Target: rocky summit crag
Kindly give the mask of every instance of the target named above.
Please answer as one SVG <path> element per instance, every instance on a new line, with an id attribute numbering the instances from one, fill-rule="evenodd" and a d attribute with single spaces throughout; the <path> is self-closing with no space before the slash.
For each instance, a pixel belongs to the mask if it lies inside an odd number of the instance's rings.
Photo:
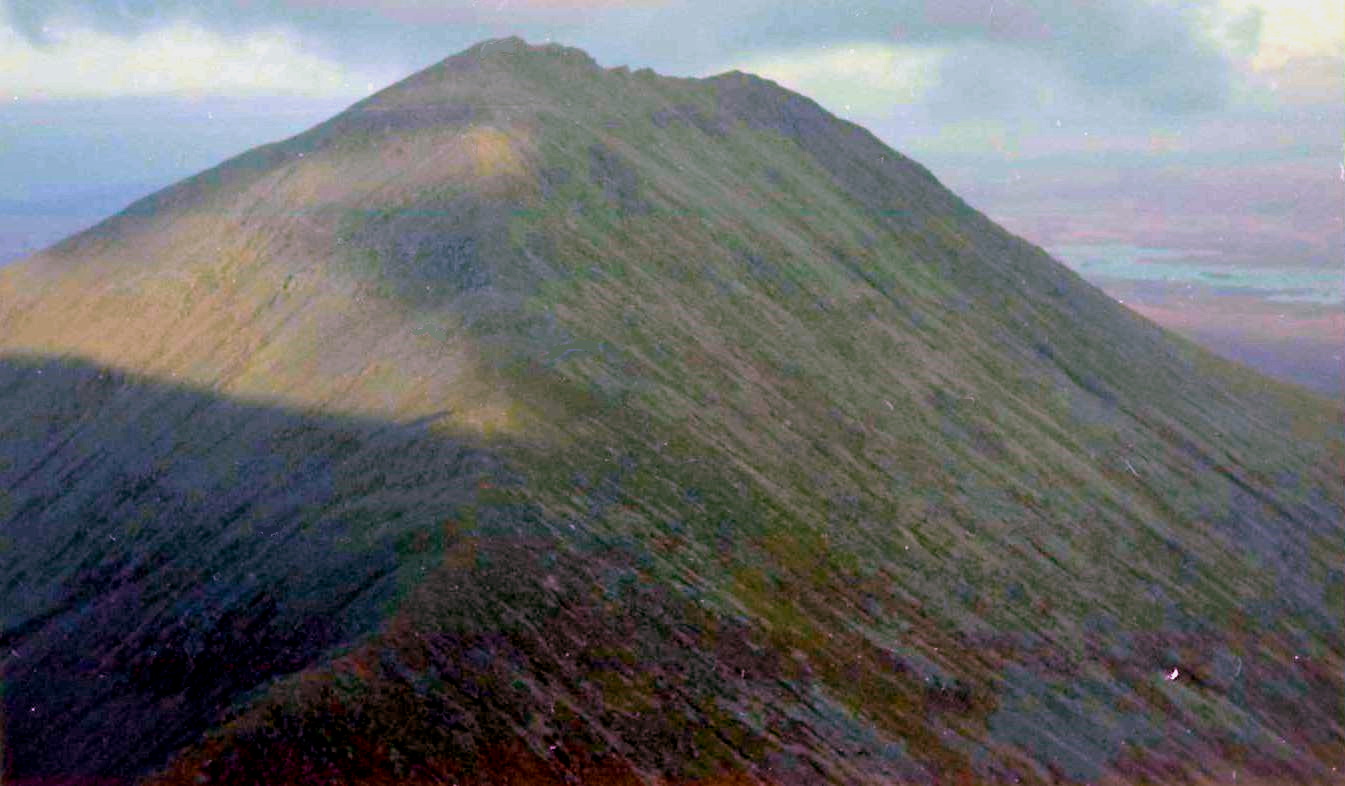
<path id="1" fill-rule="evenodd" d="M 1222 360 L 1136 316 L 959 200 L 920 166 L 805 98 L 742 72 L 691 80 L 599 66 L 580 51 L 507 39 L 480 44 L 373 96 L 307 133 L 250 152 L 147 198 L 101 224 L 0 273 L 0 670 L 6 783 L 530 783 L 1191 783 L 1323 783 L 1345 762 L 1345 454 L 1340 406 Z"/>

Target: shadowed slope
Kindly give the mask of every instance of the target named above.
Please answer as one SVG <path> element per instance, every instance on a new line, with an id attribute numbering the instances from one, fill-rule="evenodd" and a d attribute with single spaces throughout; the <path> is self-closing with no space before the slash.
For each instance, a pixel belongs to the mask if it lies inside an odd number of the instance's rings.
<path id="1" fill-rule="evenodd" d="M 94 366 L 32 358 L 0 360 L 0 530 L 0 671 L 9 720 L 5 752 L 15 774 L 136 774 L 201 733 L 232 700 L 270 678 L 305 666 L 327 648 L 372 629 L 398 591 L 423 570 L 443 519 L 475 506 L 479 483 L 508 483 L 492 454 L 418 426 L 303 413 L 231 400 Z"/>
<path id="2" fill-rule="evenodd" d="M 676 718 L 654 703 L 648 729 L 602 705 L 645 706 L 665 672 L 635 667 L 660 647 L 730 674 L 736 657 L 699 636 L 668 644 L 661 616 L 750 640 L 777 664 L 701 692 L 690 681 L 670 690 L 717 733 L 747 729 L 710 761 L 767 780 L 1075 780 L 1213 777 L 1226 765 L 1305 782 L 1320 777 L 1345 748 L 1340 687 L 1345 546 L 1340 409 L 1222 361 L 1125 310 L 1032 246 L 1002 231 L 871 135 L 772 83 L 739 73 L 693 81 L 598 67 L 580 52 L 513 41 L 487 42 L 382 92 L 309 133 L 239 158 L 139 204 L 123 215 L 0 277 L 0 347 L 84 356 L 214 391 L 389 422 L 451 413 L 441 424 L 506 460 L 519 480 L 491 498 L 527 519 L 501 523 L 506 569 L 443 565 L 376 637 L 277 686 L 175 764 L 174 777 L 246 780 L 274 753 L 300 773 L 392 779 L 413 761 L 424 778 L 471 775 L 474 758 L 503 745 L 526 771 L 582 778 L 590 765 L 675 779 L 705 777 Z M 627 635 L 624 612 L 655 626 L 598 679 L 569 669 L 553 634 L 571 623 L 598 649 Z M 454 666 L 487 639 L 511 655 L 505 669 Z M 583 710 L 581 722 L 555 732 L 546 698 Z M 533 565 L 556 553 L 557 590 Z M 501 701 L 471 708 L 482 680 Z M 548 746 L 594 754 L 571 763 Z M 597 543 L 621 559 L 592 558 Z"/>

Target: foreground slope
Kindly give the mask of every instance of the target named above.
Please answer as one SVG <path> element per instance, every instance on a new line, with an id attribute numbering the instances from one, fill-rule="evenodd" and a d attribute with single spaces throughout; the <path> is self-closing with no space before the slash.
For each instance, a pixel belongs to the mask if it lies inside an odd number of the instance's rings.
<path id="1" fill-rule="evenodd" d="M 1311 783 L 1344 757 L 1345 508 L 1339 409 L 1222 361 L 1126 311 L 1032 246 L 1004 232 L 866 132 L 767 81 L 736 73 L 694 81 L 599 67 L 580 51 L 489 41 L 377 94 L 317 128 L 199 175 L 0 275 L 2 379 L 0 622 L 9 768 L 20 777 L 158 774 L 159 782 L 648 781 L 893 782 L 1225 778 L 1230 771 Z"/>

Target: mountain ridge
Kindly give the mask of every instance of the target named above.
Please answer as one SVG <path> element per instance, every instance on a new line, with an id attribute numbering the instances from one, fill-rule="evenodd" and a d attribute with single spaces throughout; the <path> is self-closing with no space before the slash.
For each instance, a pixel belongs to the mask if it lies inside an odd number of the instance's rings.
<path id="1" fill-rule="evenodd" d="M 106 662 L 115 690 L 70 690 L 85 715 L 50 728 L 73 744 L 92 744 L 109 704 L 136 709 L 140 734 L 165 723 L 181 747 L 67 774 L 146 776 L 177 752 L 159 782 L 266 777 L 267 760 L 308 782 L 504 777 L 488 760 L 551 781 L 930 782 L 1209 778 L 1217 765 L 1305 782 L 1321 776 L 1343 745 L 1338 670 L 1344 492 L 1339 408 L 1214 357 L 1125 309 L 952 195 L 928 171 L 809 100 L 752 76 L 725 73 L 702 81 L 601 68 L 590 57 L 507 39 L 473 47 L 357 104 L 319 127 L 197 175 L 0 276 L 0 354 L 84 371 L 50 372 L 66 382 L 44 389 L 31 361 L 8 361 L 0 529 L 37 539 L 0 567 L 1 638 L 47 654 L 4 661 L 7 716 L 45 680 L 80 686 L 80 667 L 58 657 L 61 636 L 95 643 L 135 632 L 163 642 L 184 684 L 216 684 L 181 655 L 240 615 L 259 653 L 284 652 L 285 616 L 252 615 L 240 597 L 200 614 L 209 578 L 192 571 L 126 573 L 120 594 L 89 596 L 87 576 L 194 560 L 232 542 L 257 567 L 259 595 L 278 610 L 320 601 L 333 556 L 317 544 L 310 564 L 287 569 L 264 532 L 283 531 L 296 543 L 363 532 L 343 571 L 384 571 L 363 623 L 333 634 L 275 670 L 254 669 L 198 704 L 133 679 L 134 660 Z M 9 754 L 18 778 L 61 762 L 49 736 Z M 82 497 L 55 491 L 76 477 L 122 477 L 124 499 L 95 514 L 105 490 L 91 479 Z M 90 388 L 90 374 L 150 382 L 118 397 Z M 245 472 L 209 467 L 212 445 L 248 456 Z M 190 501 L 268 490 L 238 508 Z M 440 456 L 467 449 L 479 468 L 459 473 Z M 552 636 L 572 626 L 572 662 Z M 169 544 L 180 528 L 197 534 L 180 553 Z M 170 427 L 152 425 L 158 409 L 182 413 Z"/>

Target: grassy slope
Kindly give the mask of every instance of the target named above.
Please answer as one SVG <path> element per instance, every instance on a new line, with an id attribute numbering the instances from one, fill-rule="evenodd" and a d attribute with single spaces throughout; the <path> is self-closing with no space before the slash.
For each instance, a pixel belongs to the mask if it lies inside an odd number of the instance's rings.
<path id="1" fill-rule="evenodd" d="M 699 81 L 599 69 L 579 53 L 500 42 L 449 60 L 302 137 L 245 157 L 156 198 L 0 280 L 1 345 L 29 352 L 73 354 L 237 396 L 393 420 L 451 413 L 435 427 L 506 457 L 523 482 L 487 490 L 481 503 L 507 514 L 455 523 L 438 571 L 375 639 L 273 689 L 177 766 L 177 775 L 242 773 L 284 759 L 299 773 L 338 772 L 360 741 L 365 779 L 489 772 L 492 759 L 557 778 L 567 771 L 705 777 L 722 768 L 772 779 L 924 778 L 935 772 L 1035 779 L 1191 773 L 1226 763 L 1308 779 L 1340 752 L 1342 498 L 1338 409 L 1221 361 L 1135 317 L 1030 246 L 1002 232 L 872 137 L 771 84 L 737 74 Z M 574 654 L 553 651 L 556 625 L 579 631 Z M 587 764 L 550 748 L 613 752 Z M 472 661 L 484 642 L 512 657 Z M 691 663 L 720 675 L 708 690 Z M 473 601 L 445 602 L 466 585 Z"/>

